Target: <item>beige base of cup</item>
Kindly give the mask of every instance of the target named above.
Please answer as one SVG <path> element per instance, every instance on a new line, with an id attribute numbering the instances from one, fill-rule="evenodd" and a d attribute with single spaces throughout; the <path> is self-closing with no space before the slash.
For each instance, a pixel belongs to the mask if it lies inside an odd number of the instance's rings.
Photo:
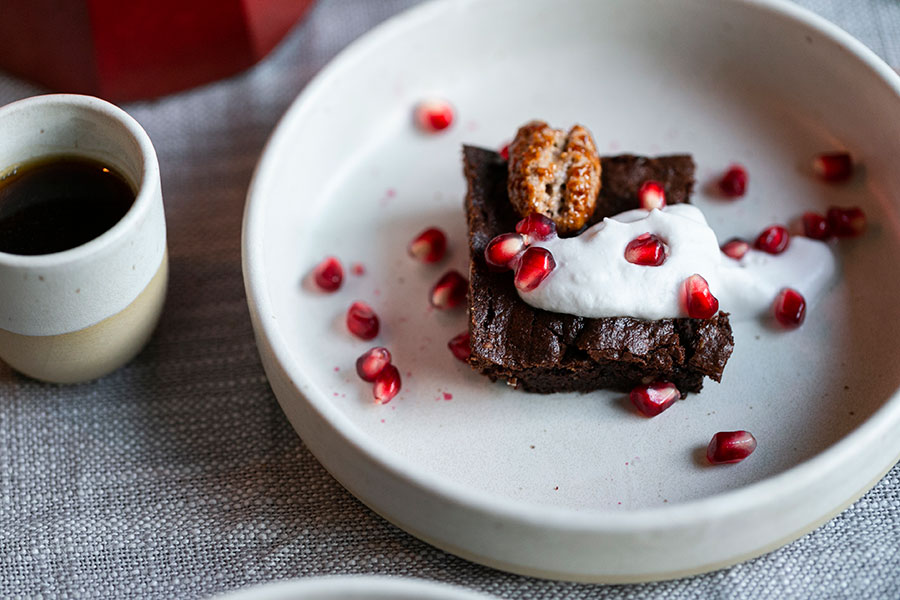
<path id="1" fill-rule="evenodd" d="M 156 273 L 146 287 L 133 302 L 120 312 L 82 330 L 53 336 L 27 336 L 0 329 L 0 359 L 19 372 L 39 380 L 56 383 L 76 383 L 92 380 L 107 374 L 126 364 L 145 346 L 158 322 L 165 300 L 168 278 L 168 256 L 166 252 Z"/>

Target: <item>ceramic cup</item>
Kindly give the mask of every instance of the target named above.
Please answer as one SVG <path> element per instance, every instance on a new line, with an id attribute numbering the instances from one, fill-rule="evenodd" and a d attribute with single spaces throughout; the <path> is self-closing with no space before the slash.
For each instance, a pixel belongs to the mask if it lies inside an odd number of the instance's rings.
<path id="1" fill-rule="evenodd" d="M 126 363 L 144 347 L 160 317 L 167 286 L 166 233 L 158 161 L 149 136 L 131 116 L 112 104 L 94 97 L 61 94 L 32 97 L 0 108 L 0 175 L 30 160 L 58 155 L 77 155 L 103 162 L 122 174 L 137 193 L 133 205 L 117 224 L 87 243 L 65 251 L 40 255 L 18 255 L 0 252 L 0 358 L 17 371 L 37 379 L 60 383 L 73 383 L 101 377 Z"/>

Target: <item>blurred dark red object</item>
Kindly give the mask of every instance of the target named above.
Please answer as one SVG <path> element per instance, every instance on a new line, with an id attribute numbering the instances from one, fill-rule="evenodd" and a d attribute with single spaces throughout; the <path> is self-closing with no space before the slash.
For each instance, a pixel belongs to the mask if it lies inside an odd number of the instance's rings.
<path id="1" fill-rule="evenodd" d="M 311 0 L 0 0 L 0 69 L 43 85 L 55 91 L 85 93 L 116 101 L 124 101 L 163 95 L 228 76 L 252 65 L 266 55 L 313 4 Z"/>

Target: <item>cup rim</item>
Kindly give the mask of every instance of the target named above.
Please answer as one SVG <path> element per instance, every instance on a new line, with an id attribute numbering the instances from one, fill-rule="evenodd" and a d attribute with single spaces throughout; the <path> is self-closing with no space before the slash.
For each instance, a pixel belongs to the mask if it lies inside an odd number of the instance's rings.
<path id="1" fill-rule="evenodd" d="M 142 166 L 134 201 L 132 205 L 121 219 L 105 232 L 87 242 L 66 250 L 46 254 L 24 255 L 0 251 L 0 264 L 15 268 L 29 268 L 65 265 L 80 261 L 102 250 L 128 234 L 135 224 L 152 207 L 154 200 L 154 183 L 159 177 L 159 168 L 157 156 L 149 136 L 139 123 L 123 109 L 105 100 L 93 96 L 76 94 L 43 94 L 18 100 L 0 107 L 0 119 L 18 111 L 37 110 L 50 106 L 73 107 L 101 114 L 116 121 L 125 128 L 137 145 L 142 159 Z"/>

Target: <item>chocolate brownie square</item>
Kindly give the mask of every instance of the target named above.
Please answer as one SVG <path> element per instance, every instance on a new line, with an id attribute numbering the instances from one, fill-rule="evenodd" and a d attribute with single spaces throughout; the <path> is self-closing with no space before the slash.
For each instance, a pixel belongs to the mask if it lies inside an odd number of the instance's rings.
<path id="1" fill-rule="evenodd" d="M 470 256 L 468 301 L 471 356 L 468 363 L 480 373 L 530 392 L 589 391 L 606 388 L 627 391 L 640 384 L 658 380 L 672 381 L 682 393 L 700 391 L 705 375 L 718 381 L 734 346 L 727 313 L 720 313 L 710 319 L 673 318 L 650 321 L 625 316 L 593 319 L 539 310 L 522 301 L 515 290 L 511 273 L 491 271 L 484 259 L 484 248 L 494 236 L 514 230 L 518 218 L 507 197 L 507 163 L 498 153 L 478 147 L 464 146 L 464 171 L 468 185 L 466 200 Z M 637 190 L 647 178 L 662 182 L 669 203 L 688 202 L 694 181 L 694 163 L 689 155 L 649 158 L 625 155 L 602 158 L 602 186 L 590 224 L 617 213 L 638 207 Z"/>

